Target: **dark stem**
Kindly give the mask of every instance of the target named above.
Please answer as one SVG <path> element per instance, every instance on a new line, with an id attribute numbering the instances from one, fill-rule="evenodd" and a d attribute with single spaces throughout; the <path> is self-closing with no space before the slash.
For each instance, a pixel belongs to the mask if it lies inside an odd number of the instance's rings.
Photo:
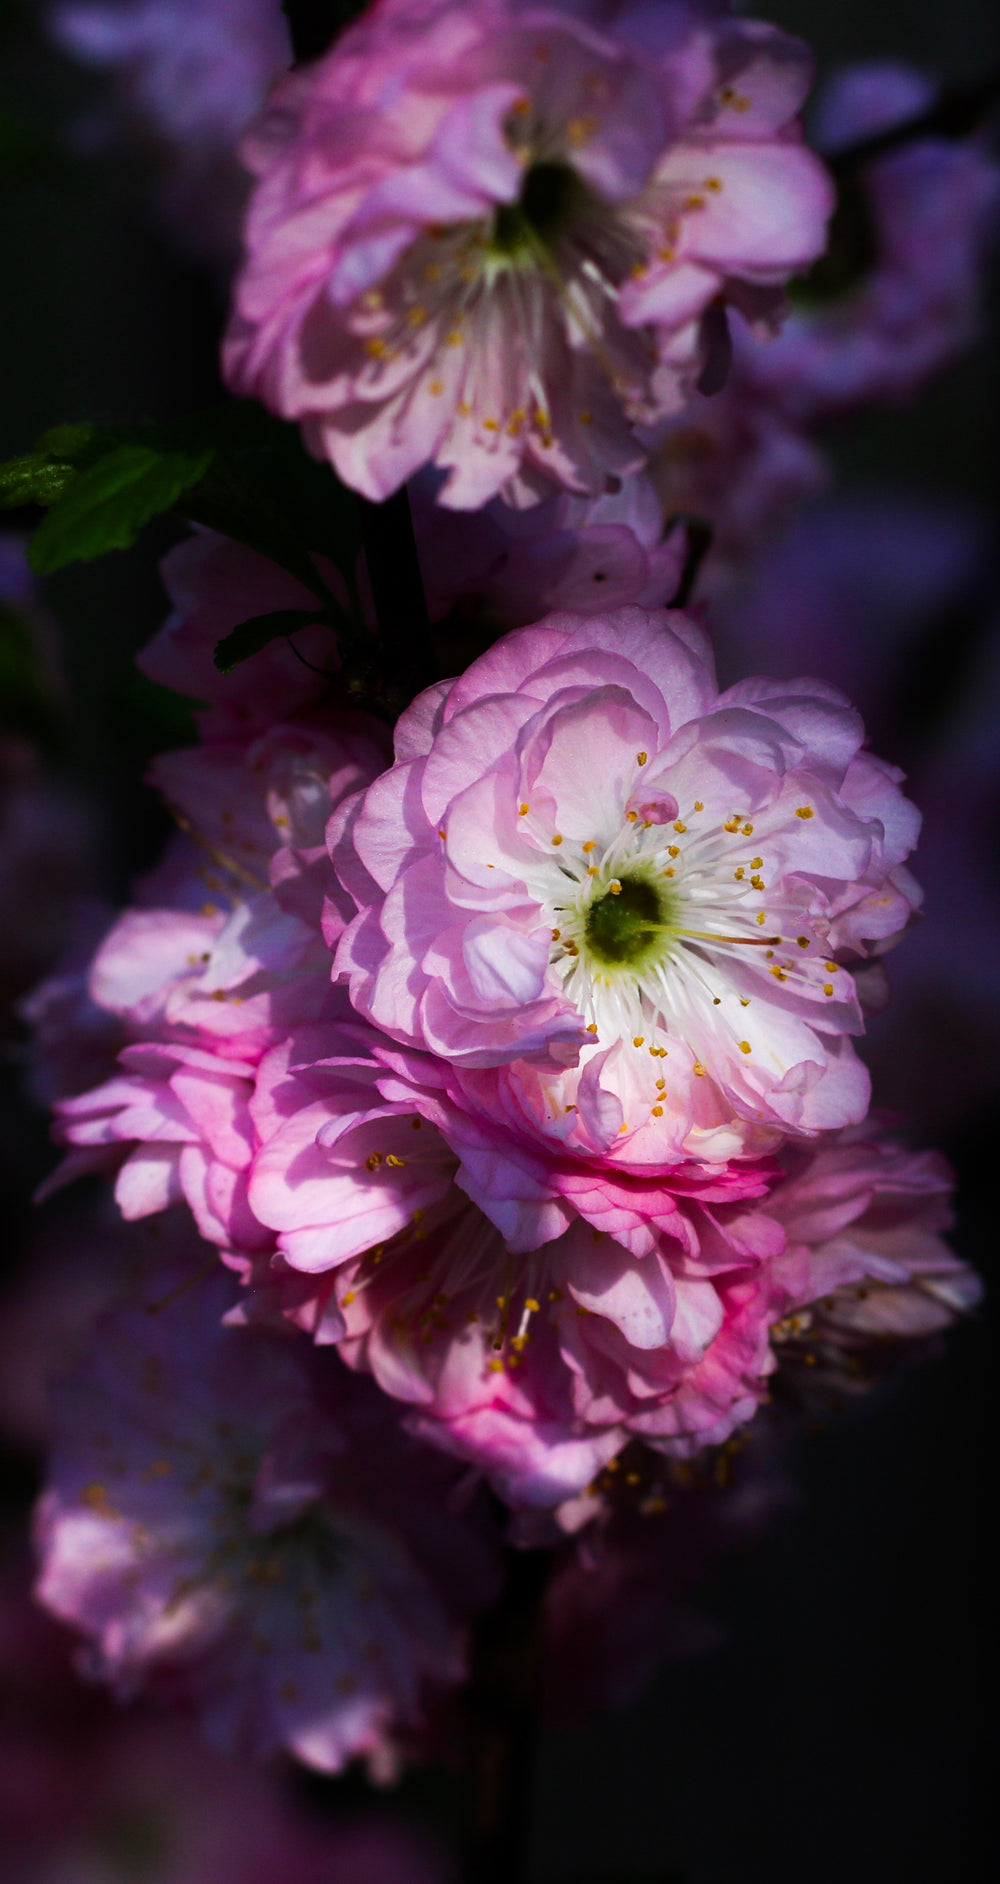
<path id="1" fill-rule="evenodd" d="M 523 1884 L 526 1878 L 532 1803 L 532 1785 L 542 1664 L 544 1595 L 549 1571 L 549 1554 L 543 1550 L 509 1552 L 509 1571 L 503 1597 L 478 1630 L 472 1679 L 467 1690 L 469 1803 L 462 1884 Z"/>
<path id="2" fill-rule="evenodd" d="M 434 678 L 428 616 L 407 493 L 403 487 L 380 505 L 360 498 L 362 539 L 378 629 L 383 667 L 382 688 L 386 699 L 401 708 Z"/>

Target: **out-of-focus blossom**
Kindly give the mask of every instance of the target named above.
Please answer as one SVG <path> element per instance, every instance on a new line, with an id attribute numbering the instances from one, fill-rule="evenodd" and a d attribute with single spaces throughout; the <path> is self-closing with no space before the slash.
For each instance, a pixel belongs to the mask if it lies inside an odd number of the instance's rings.
<path id="1" fill-rule="evenodd" d="M 824 1381 L 842 1388 L 866 1384 L 882 1358 L 899 1343 L 934 1335 L 977 1305 L 983 1292 L 978 1278 L 948 1247 L 941 1235 L 951 1224 L 952 1173 L 938 1153 L 912 1153 L 870 1121 L 862 1129 L 840 1135 L 833 1144 L 804 1156 L 790 1148 L 783 1154 L 787 1175 L 767 1206 L 786 1230 L 787 1248 L 774 1267 L 777 1300 L 784 1292 L 789 1307 L 771 1331 L 785 1374 L 810 1367 Z"/>
<path id="2" fill-rule="evenodd" d="M 905 928 L 918 894 L 902 864 L 916 837 L 917 815 L 899 791 L 899 773 L 864 752 L 862 726 L 841 695 L 819 682 L 751 680 L 718 694 L 704 635 L 688 617 L 631 610 L 600 617 L 559 616 L 503 639 L 459 680 L 430 688 L 398 722 L 395 766 L 330 822 L 335 866 L 361 911 L 338 942 L 336 971 L 349 976 L 354 1007 L 399 1041 L 425 1049 L 459 1070 L 468 1108 L 528 1138 L 555 1161 L 598 1159 L 624 1173 L 658 1177 L 684 1157 L 715 1161 L 768 1150 L 784 1132 L 810 1133 L 863 1117 L 869 1085 L 847 1037 L 861 1030 L 853 979 L 838 958 L 882 951 Z"/>
<path id="3" fill-rule="evenodd" d="M 862 224 L 851 233 L 863 256 L 841 293 L 796 312 L 783 331 L 772 358 L 745 349 L 746 375 L 773 398 L 792 422 L 814 425 L 862 405 L 905 400 L 976 338 L 979 331 L 983 271 L 1000 204 L 1000 167 L 981 142 L 930 135 L 909 137 L 864 164 L 844 216 Z M 920 116 L 935 103 L 936 89 L 930 81 L 906 66 L 873 63 L 849 69 L 827 87 L 818 104 L 817 141 L 831 156 Z"/>
<path id="4" fill-rule="evenodd" d="M 264 99 L 270 81 L 290 64 L 288 27 L 278 0 L 48 0 L 49 27 L 58 44 L 81 62 L 113 73 L 119 111 L 160 148 L 164 171 L 164 210 L 186 246 L 227 262 L 233 260 L 245 183 L 236 154 L 238 138 Z"/>
<path id="5" fill-rule="evenodd" d="M 720 668 L 739 673 L 752 659 L 783 678 L 807 667 L 848 692 L 868 720 L 893 720 L 893 709 L 924 640 L 942 623 L 977 604 L 989 575 L 988 532 L 984 520 L 968 508 L 913 493 L 873 486 L 805 506 L 777 540 L 762 544 L 731 590 L 711 607 L 712 633 Z M 933 807 L 925 797 L 922 807 L 928 815 Z"/>
<path id="6" fill-rule="evenodd" d="M 423 1689 L 453 1685 L 463 1674 L 461 1623 L 494 1593 L 491 1549 L 470 1518 L 460 1518 L 446 1505 L 453 1470 L 401 1434 L 389 1404 L 374 1388 L 304 1345 L 264 1332 L 220 1327 L 234 1288 L 220 1273 L 207 1282 L 164 1268 L 158 1300 L 113 1309 L 99 1327 L 86 1359 L 55 1393 L 55 1452 L 38 1516 L 41 1601 L 91 1638 L 91 1669 L 124 1697 L 146 1688 L 196 1712 L 209 1739 L 220 1748 L 260 1757 L 284 1747 L 311 1765 L 333 1772 L 358 1753 L 377 1753 L 388 1737 L 420 1726 Z"/>
<path id="7" fill-rule="evenodd" d="M 248 738 L 321 702 L 330 691 L 330 674 L 337 664 L 337 645 L 329 629 L 318 624 L 299 630 L 290 641 L 279 638 L 224 675 L 212 660 L 216 646 L 239 624 L 262 613 L 318 607 L 314 594 L 267 557 L 211 531 L 199 531 L 170 551 L 161 564 L 161 576 L 173 609 L 160 630 L 136 658 L 140 669 L 152 680 L 206 704 L 198 723 L 205 740 Z M 317 567 L 334 594 L 340 594 L 340 579 L 333 567 L 319 558 Z"/>
<path id="8" fill-rule="evenodd" d="M 103 1192 L 94 1197 L 76 1196 L 39 1214 L 21 1241 L 18 1270 L 6 1282 L 0 1302 L 0 1429 L 13 1444 L 36 1452 L 44 1450 L 51 1436 L 50 1388 L 54 1379 L 79 1360 L 96 1319 L 120 1295 L 142 1289 L 167 1250 L 176 1258 L 200 1247 L 189 1213 L 180 1209 L 164 1217 L 134 1226 L 125 1222 L 110 1196 Z"/>
<path id="9" fill-rule="evenodd" d="M 868 405 L 898 402 L 912 395 L 978 337 L 985 265 L 1000 198 L 1000 167 L 981 142 L 925 134 L 909 137 L 849 172 L 842 184 L 842 210 L 832 226 L 832 247 L 824 278 L 803 282 L 792 313 L 770 347 L 760 348 L 738 317 L 732 320 L 733 367 L 724 389 L 711 397 L 695 394 L 686 411 L 660 428 L 649 470 L 665 511 L 700 516 L 714 527 L 713 551 L 704 568 L 698 594 L 715 599 L 727 591 L 797 504 L 822 492 L 831 475 L 821 438 L 831 423 Z M 935 87 L 913 71 L 896 65 L 872 64 L 848 69 L 822 93 L 816 118 L 819 145 L 833 155 L 915 118 L 934 104 Z"/>
<path id="10" fill-rule="evenodd" d="M 518 0 L 383 0 L 343 35 L 325 58 L 282 82 L 243 149 L 258 178 L 224 360 L 230 384 L 302 423 L 309 446 L 364 495 L 381 500 L 427 462 L 449 473 L 439 501 L 458 510 L 477 509 L 497 494 L 526 505 L 557 487 L 594 495 L 645 460 L 635 426 L 661 419 L 726 368 L 725 305 L 739 306 L 759 333 L 772 331 L 783 309 L 782 284 L 821 253 L 832 193 L 822 165 L 801 145 L 797 116 L 811 77 L 804 48 L 762 23 L 701 17 L 683 33 L 679 11 L 626 8 L 535 7 Z"/>
<path id="11" fill-rule="evenodd" d="M 662 505 L 651 483 L 641 473 L 623 479 L 619 491 L 588 500 L 562 494 L 520 511 L 497 499 L 476 514 L 459 516 L 434 502 L 437 480 L 417 479 L 412 488 L 414 524 L 430 616 L 435 621 L 452 613 L 495 632 L 529 624 L 554 611 L 599 612 L 631 604 L 653 607 L 671 602 L 679 588 L 688 548 L 687 532 L 679 522 L 668 533 Z"/>
<path id="12" fill-rule="evenodd" d="M 30 1600 L 27 1566 L 7 1552 L 0 1571 L 0 1832 L 6 1876 L 15 1884 L 176 1884 L 355 1884 L 361 1876 L 375 1884 L 445 1884 L 446 1865 L 430 1843 L 404 1826 L 379 1822 L 372 1813 L 314 1816 L 295 1798 L 285 1771 L 263 1772 L 209 1750 L 188 1724 L 152 1718 L 136 1707 L 124 1715 L 98 1688 L 72 1678 L 72 1635 Z"/>

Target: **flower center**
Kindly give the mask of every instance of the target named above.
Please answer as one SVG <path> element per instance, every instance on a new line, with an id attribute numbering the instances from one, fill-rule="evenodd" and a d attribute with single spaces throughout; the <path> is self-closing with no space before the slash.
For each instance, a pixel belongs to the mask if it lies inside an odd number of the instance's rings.
<path id="1" fill-rule="evenodd" d="M 529 166 L 524 176 L 520 195 L 516 203 L 501 205 L 496 211 L 489 239 L 489 252 L 494 261 L 516 267 L 538 263 L 540 251 L 550 255 L 560 239 L 587 204 L 589 194 L 583 182 L 569 165 L 559 161 L 541 161 Z"/>
<path id="2" fill-rule="evenodd" d="M 639 972 L 663 956 L 665 938 L 672 930 L 672 898 L 650 875 L 634 873 L 613 881 L 606 891 L 590 903 L 586 911 L 583 936 L 584 947 L 591 958 L 604 967 L 626 967 Z"/>

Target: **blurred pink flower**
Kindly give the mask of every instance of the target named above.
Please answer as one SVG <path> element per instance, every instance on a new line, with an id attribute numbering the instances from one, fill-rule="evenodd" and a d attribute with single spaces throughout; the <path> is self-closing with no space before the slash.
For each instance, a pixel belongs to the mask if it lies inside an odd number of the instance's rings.
<path id="1" fill-rule="evenodd" d="M 455 1472 L 401 1434 L 387 1401 L 331 1358 L 270 1332 L 220 1327 L 234 1287 L 221 1273 L 206 1282 L 184 1268 L 157 1274 L 158 1301 L 120 1306 L 103 1319 L 83 1364 L 56 1390 L 54 1455 L 38 1515 L 41 1601 L 92 1639 L 91 1670 L 125 1697 L 147 1688 L 197 1713 L 208 1739 L 221 1748 L 259 1758 L 284 1747 L 309 1764 L 333 1772 L 358 1753 L 376 1754 L 390 1735 L 420 1727 L 422 1690 L 457 1683 L 464 1671 L 461 1623 L 494 1594 L 496 1574 L 490 1547 L 471 1517 L 453 1514 L 446 1501 Z"/>
<path id="2" fill-rule="evenodd" d="M 796 116 L 810 80 L 804 48 L 762 23 L 700 17 L 683 33 L 679 10 L 667 8 L 659 45 L 633 39 L 630 8 L 529 6 L 522 0 L 384 0 L 344 33 L 323 60 L 281 82 L 243 149 L 259 179 L 248 212 L 246 252 L 224 356 L 229 384 L 303 424 L 308 444 L 364 495 L 381 500 L 429 461 L 450 473 L 439 500 L 454 509 L 477 509 L 498 493 L 523 505 L 557 487 L 597 495 L 647 456 L 635 429 L 680 408 L 704 373 L 718 379 L 726 362 L 725 303 L 740 307 L 760 333 L 772 331 L 783 310 L 782 284 L 821 253 L 832 191 L 822 165 L 802 145 Z"/>
<path id="3" fill-rule="evenodd" d="M 206 704 L 198 723 L 206 740 L 250 737 L 321 702 L 330 690 L 329 671 L 337 666 L 337 647 L 330 630 L 319 624 L 305 626 L 289 641 L 280 638 L 223 675 L 212 660 L 217 644 L 242 622 L 263 613 L 319 607 L 313 593 L 264 555 L 212 531 L 198 531 L 170 551 L 161 564 L 161 576 L 173 610 L 150 643 L 138 654 L 137 665 L 150 679 Z M 317 569 L 335 596 L 342 594 L 342 582 L 333 566 L 318 558 Z"/>
<path id="4" fill-rule="evenodd" d="M 680 525 L 667 533 L 663 508 L 651 482 L 641 473 L 624 478 L 618 491 L 587 499 L 562 493 L 525 510 L 516 510 L 497 498 L 476 514 L 457 515 L 434 502 L 437 479 L 417 478 L 411 487 L 414 527 L 430 615 L 434 621 L 455 611 L 469 622 L 496 631 L 526 625 L 553 611 L 602 612 L 633 603 L 651 607 L 671 602 L 679 587 L 688 547 L 687 531 Z"/>
<path id="5" fill-rule="evenodd" d="M 92 1684 L 83 1684 L 71 1673 L 72 1634 L 30 1600 L 30 1567 L 8 1549 L 0 1566 L 0 1833 L 5 1871 L 16 1884 L 167 1884 L 358 1884 L 445 1884 L 452 1872 L 430 1842 L 402 1823 L 388 1823 L 373 1811 L 314 1814 L 302 1805 L 283 1766 L 264 1771 L 210 1750 L 186 1722 L 153 1717 L 137 1706 L 125 1714 Z"/>
<path id="6" fill-rule="evenodd" d="M 240 210 L 247 188 L 235 153 L 239 136 L 262 103 L 271 80 L 291 62 L 288 29 L 278 0 L 46 0 L 50 31 L 57 43 L 81 62 L 113 73 L 117 106 L 127 120 L 158 145 L 163 155 L 163 208 L 184 245 L 227 263 L 235 256 Z"/>
<path id="7" fill-rule="evenodd" d="M 788 1306 L 771 1333 L 785 1373 L 808 1367 L 819 1377 L 842 1388 L 868 1385 L 874 1362 L 897 1342 L 932 1336 L 975 1307 L 983 1296 L 977 1275 L 949 1249 L 941 1234 L 951 1226 L 953 1177 L 947 1162 L 938 1153 L 910 1151 L 875 1120 L 839 1136 L 832 1143 L 806 1155 L 789 1146 L 782 1155 L 787 1175 L 767 1206 L 786 1232 L 786 1250 L 774 1265 L 776 1302 L 783 1294 Z"/>

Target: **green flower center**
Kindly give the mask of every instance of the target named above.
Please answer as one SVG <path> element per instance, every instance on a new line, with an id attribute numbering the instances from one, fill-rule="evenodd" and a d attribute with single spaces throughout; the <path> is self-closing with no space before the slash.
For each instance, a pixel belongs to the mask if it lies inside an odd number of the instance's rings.
<path id="1" fill-rule="evenodd" d="M 672 897 L 653 878 L 643 874 L 634 874 L 615 881 L 615 886 L 596 898 L 587 909 L 584 926 L 584 946 L 591 958 L 604 967 L 625 967 L 639 972 L 664 955 L 666 938 L 675 926 L 672 920 Z"/>
<path id="2" fill-rule="evenodd" d="M 491 254 L 496 260 L 516 265 L 538 261 L 539 250 L 550 253 L 584 207 L 588 197 L 586 187 L 570 166 L 557 160 L 532 164 L 526 171 L 517 203 L 499 206 L 495 214 L 489 244 Z"/>

